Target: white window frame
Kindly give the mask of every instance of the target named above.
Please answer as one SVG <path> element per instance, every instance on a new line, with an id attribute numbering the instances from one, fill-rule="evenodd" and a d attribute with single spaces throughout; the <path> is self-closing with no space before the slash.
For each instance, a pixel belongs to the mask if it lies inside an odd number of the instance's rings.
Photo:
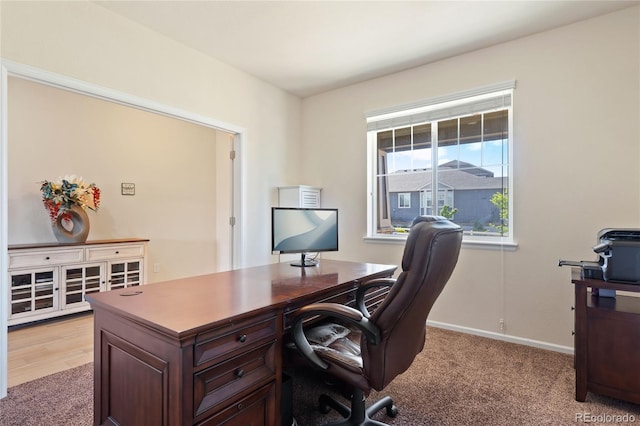
<path id="1" fill-rule="evenodd" d="M 407 209 L 411 208 L 411 194 L 407 192 L 397 193 L 398 197 L 398 208 L 401 209 Z M 409 202 L 406 206 L 404 202 L 403 202 L 401 206 L 401 200 Z"/>
<path id="2" fill-rule="evenodd" d="M 508 222 L 509 234 L 505 236 L 482 236 L 465 234 L 463 240 L 464 244 L 495 246 L 516 246 L 515 240 L 514 213 L 513 207 L 514 203 L 513 178 L 514 174 L 513 153 L 513 94 L 516 82 L 513 80 L 478 88 L 404 105 L 373 111 L 365 114 L 367 122 L 367 191 L 368 195 L 367 212 L 367 231 L 366 240 L 381 241 L 391 241 L 396 240 L 404 242 L 406 235 L 398 234 L 388 235 L 377 232 L 378 198 L 376 176 L 378 157 L 376 136 L 379 130 L 404 127 L 413 124 L 417 124 L 416 117 L 423 116 L 439 115 L 441 111 L 448 109 L 451 113 L 450 118 L 460 117 L 475 112 L 482 113 L 490 111 L 491 107 L 483 107 L 483 103 L 490 106 L 492 101 L 502 96 L 509 101 L 504 107 L 509 108 L 508 127 L 508 158 L 509 172 L 508 176 L 509 206 L 509 215 Z M 424 122 L 439 121 L 444 118 L 425 119 Z M 437 152 L 437 136 L 433 149 Z M 433 173 L 435 182 L 437 178 L 437 173 Z M 437 166 L 432 169 L 437 172 Z"/>

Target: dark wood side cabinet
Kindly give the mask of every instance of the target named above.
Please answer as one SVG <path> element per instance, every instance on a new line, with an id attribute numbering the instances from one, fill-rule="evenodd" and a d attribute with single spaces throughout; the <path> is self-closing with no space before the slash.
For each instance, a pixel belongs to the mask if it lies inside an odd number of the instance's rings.
<path id="1" fill-rule="evenodd" d="M 235 425 L 272 426 L 279 425 L 283 362 L 282 345 L 290 317 L 300 306 L 317 301 L 348 302 L 359 282 L 374 278 L 392 276 L 396 266 L 323 260 L 317 267 L 297 268 L 285 263 L 236 270 L 147 285 L 142 287 L 91 294 L 88 298 L 94 310 L 94 425 L 176 426 L 181 425 Z"/>
<path id="2" fill-rule="evenodd" d="M 617 294 L 615 298 L 594 296 L 593 289 L 604 289 L 640 293 L 640 285 L 612 283 L 599 280 L 583 279 L 579 267 L 572 270 L 572 282 L 575 286 L 575 357 L 576 379 L 576 401 L 585 401 L 588 391 L 635 403 L 640 403 L 640 298 L 627 295 Z"/>

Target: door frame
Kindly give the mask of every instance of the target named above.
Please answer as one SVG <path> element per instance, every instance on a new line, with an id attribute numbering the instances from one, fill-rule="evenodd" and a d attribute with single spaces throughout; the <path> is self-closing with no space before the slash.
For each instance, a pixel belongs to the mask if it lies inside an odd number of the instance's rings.
<path id="1" fill-rule="evenodd" d="M 243 208 L 244 187 L 243 182 L 243 148 L 246 143 L 246 130 L 242 127 L 142 98 L 34 67 L 2 59 L 0 66 L 0 273 L 0 399 L 7 396 L 8 348 L 7 338 L 8 332 L 8 245 L 8 115 L 7 109 L 8 103 L 8 76 L 17 77 L 111 102 L 193 123 L 232 134 L 235 153 L 235 159 L 232 171 L 232 209 L 235 220 L 231 233 L 231 260 L 233 269 L 241 267 L 245 264 L 243 241 L 242 237 L 244 233 Z"/>

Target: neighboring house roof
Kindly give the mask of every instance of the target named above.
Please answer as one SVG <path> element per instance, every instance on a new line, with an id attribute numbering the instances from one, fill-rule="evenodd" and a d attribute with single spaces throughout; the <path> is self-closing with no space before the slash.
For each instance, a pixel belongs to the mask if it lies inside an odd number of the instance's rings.
<path id="1" fill-rule="evenodd" d="M 466 172 L 477 176 L 488 177 L 494 177 L 494 173 L 488 170 L 481 167 L 476 166 L 470 163 L 458 160 L 452 160 L 438 166 L 440 170 L 445 169 L 462 169 Z"/>
<path id="2" fill-rule="evenodd" d="M 445 168 L 438 171 L 438 177 L 441 184 L 457 190 L 492 189 L 501 189 L 507 186 L 508 182 L 508 177 L 488 177 L 476 174 L 477 170 L 472 173 L 462 170 Z M 420 191 L 431 186 L 431 169 L 426 170 L 406 171 L 393 173 L 388 176 L 388 184 L 389 192 L 411 192 Z"/>

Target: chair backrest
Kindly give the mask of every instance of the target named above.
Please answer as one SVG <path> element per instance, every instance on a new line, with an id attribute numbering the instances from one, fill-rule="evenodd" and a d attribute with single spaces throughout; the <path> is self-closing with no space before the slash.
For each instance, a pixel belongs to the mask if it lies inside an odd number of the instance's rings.
<path id="1" fill-rule="evenodd" d="M 413 223 L 405 247 L 402 262 L 402 271 L 399 275 L 396 282 L 384 300 L 369 319 L 376 324 L 381 332 L 381 342 L 377 345 L 370 344 L 364 338 L 362 344 L 362 355 L 364 371 L 371 387 L 377 390 L 381 390 L 398 375 L 408 369 L 415 357 L 424 348 L 427 317 L 434 303 L 449 279 L 457 262 L 462 239 L 462 228 L 443 217 L 433 216 L 419 216 Z"/>

